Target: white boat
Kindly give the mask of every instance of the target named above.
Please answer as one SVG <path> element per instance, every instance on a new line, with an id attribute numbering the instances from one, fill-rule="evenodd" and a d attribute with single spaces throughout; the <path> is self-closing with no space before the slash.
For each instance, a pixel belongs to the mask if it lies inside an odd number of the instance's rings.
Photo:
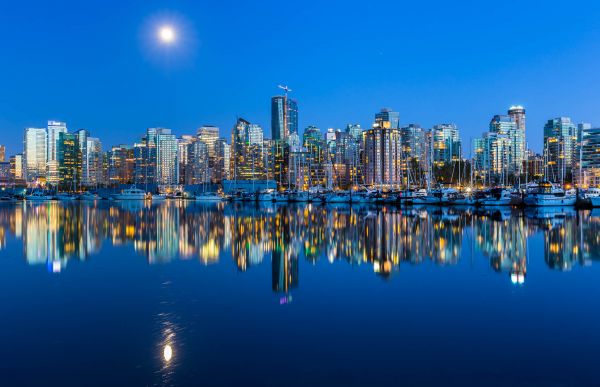
<path id="1" fill-rule="evenodd" d="M 289 194 L 285 192 L 279 192 L 274 194 L 274 201 L 277 202 L 288 202 L 289 200 Z"/>
<path id="2" fill-rule="evenodd" d="M 576 193 L 572 190 L 567 191 L 551 183 L 540 183 L 537 187 L 533 187 L 525 196 L 523 201 L 526 206 L 574 206 L 577 198 Z"/>
<path id="3" fill-rule="evenodd" d="M 508 206 L 512 204 L 513 200 L 513 196 L 510 191 L 505 189 L 499 188 L 493 188 L 486 193 L 485 196 L 477 200 L 477 204 L 484 206 Z"/>
<path id="4" fill-rule="evenodd" d="M 451 197 L 455 196 L 459 193 L 456 189 L 452 188 L 445 188 L 439 189 L 432 190 L 425 196 L 418 196 L 413 199 L 413 203 L 416 204 L 443 205 L 449 204 Z"/>
<path id="5" fill-rule="evenodd" d="M 307 191 L 293 191 L 291 195 L 291 200 L 295 202 L 308 202 L 310 198 L 309 192 Z"/>
<path id="6" fill-rule="evenodd" d="M 67 193 L 59 193 L 55 195 L 55 199 L 61 201 L 72 201 L 76 199 L 77 198 L 75 195 Z"/>
<path id="7" fill-rule="evenodd" d="M 101 199 L 99 195 L 98 194 L 87 191 L 79 195 L 79 200 L 86 201 L 92 201 L 99 200 Z"/>
<path id="8" fill-rule="evenodd" d="M 145 200 L 147 196 L 145 191 L 138 189 L 134 187 L 130 187 L 132 188 L 124 189 L 119 193 L 113 195 L 113 199 L 118 200 Z"/>
<path id="9" fill-rule="evenodd" d="M 203 193 L 198 193 L 194 196 L 194 200 L 200 202 L 218 202 L 223 201 L 223 197 L 217 193 L 211 192 L 201 192 Z"/>
<path id="10" fill-rule="evenodd" d="M 345 191 L 335 191 L 337 192 L 332 192 L 325 194 L 325 200 L 323 200 L 327 203 L 351 203 L 352 197 L 350 193 Z"/>
<path id="11" fill-rule="evenodd" d="M 473 195 L 464 193 L 458 193 L 450 197 L 449 204 L 456 205 L 475 205 L 477 202 Z"/>
<path id="12" fill-rule="evenodd" d="M 43 191 L 39 190 L 35 190 L 37 191 L 34 191 L 30 194 L 25 196 L 26 201 L 44 201 L 51 200 L 52 196 L 47 194 Z"/>
<path id="13" fill-rule="evenodd" d="M 258 194 L 257 200 L 263 202 L 271 202 L 275 201 L 275 194 L 274 190 L 270 189 L 265 190 L 261 191 Z"/>
<path id="14" fill-rule="evenodd" d="M 167 199 L 167 195 L 165 194 L 149 194 L 148 193 L 147 198 L 153 202 L 162 202 L 166 200 Z"/>
<path id="15" fill-rule="evenodd" d="M 600 188 L 591 188 L 587 190 L 583 196 L 586 201 L 593 207 L 600 207 Z"/>

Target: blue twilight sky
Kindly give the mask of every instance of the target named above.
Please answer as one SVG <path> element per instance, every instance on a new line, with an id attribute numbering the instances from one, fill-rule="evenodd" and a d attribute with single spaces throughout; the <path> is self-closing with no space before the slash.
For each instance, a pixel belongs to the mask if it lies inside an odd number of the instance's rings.
<path id="1" fill-rule="evenodd" d="M 340 128 L 351 122 L 369 126 L 376 111 L 385 106 L 400 111 L 402 124 L 417 123 L 427 127 L 440 122 L 457 122 L 465 142 L 485 131 L 492 115 L 504 113 L 511 104 L 523 104 L 527 110 L 528 141 L 533 148 L 540 150 L 543 122 L 550 118 L 567 114 L 575 120 L 600 124 L 598 81 L 600 73 L 600 1 L 294 1 L 111 1 L 0 1 L 0 143 L 6 143 L 10 154 L 20 151 L 24 126 L 44 126 L 48 119 L 66 120 L 70 130 L 86 128 L 103 141 L 105 148 L 118 143 L 133 143 L 151 126 L 171 127 L 177 135 L 192 133 L 203 124 L 219 125 L 227 137 L 237 115 L 262 125 L 270 138 L 270 97 L 278 92 L 277 84 L 288 84 L 299 102 L 301 129 L 309 125 Z M 178 31 L 177 45 L 162 48 L 155 41 L 156 28 L 163 23 L 172 23 Z"/>

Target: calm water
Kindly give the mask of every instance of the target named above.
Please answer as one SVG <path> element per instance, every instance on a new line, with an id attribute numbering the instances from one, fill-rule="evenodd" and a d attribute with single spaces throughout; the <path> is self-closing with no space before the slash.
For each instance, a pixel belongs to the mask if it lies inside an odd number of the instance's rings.
<path id="1" fill-rule="evenodd" d="M 153 206 L 130 203 L 53 203 L 0 205 L 0 376 L 2 385 L 313 385 L 587 385 L 600 383 L 600 323 L 600 212 L 571 210 L 481 212 L 467 209 L 339 207 L 176 203 L 168 202 Z"/>

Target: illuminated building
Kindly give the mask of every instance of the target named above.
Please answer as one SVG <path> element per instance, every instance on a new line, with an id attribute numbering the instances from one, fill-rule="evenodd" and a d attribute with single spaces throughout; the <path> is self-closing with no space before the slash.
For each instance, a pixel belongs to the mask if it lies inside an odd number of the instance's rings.
<path id="1" fill-rule="evenodd" d="M 6 159 L 6 149 L 4 145 L 0 145 L 0 162 L 4 162 Z"/>
<path id="2" fill-rule="evenodd" d="M 108 166 L 108 180 L 111 185 L 133 184 L 134 158 L 134 150 L 127 145 L 118 145 L 112 147 L 107 156 Z"/>
<path id="3" fill-rule="evenodd" d="M 509 107 L 508 114 L 514 123 L 515 122 L 516 126 L 513 132 L 509 133 L 511 140 L 511 171 L 515 173 L 523 173 L 521 168 L 526 157 L 526 116 L 524 107 L 519 105 Z"/>
<path id="4" fill-rule="evenodd" d="M 571 181 L 573 168 L 578 158 L 577 149 L 577 126 L 567 117 L 559 117 L 554 119 L 548 120 L 544 127 L 544 156 L 546 163 L 546 171 L 545 175 L 546 179 L 555 182 L 560 182 Z"/>
<path id="5" fill-rule="evenodd" d="M 288 141 L 288 136 L 292 133 L 298 133 L 298 106 L 296 101 L 286 96 L 276 96 L 271 98 L 271 131 L 272 139 L 277 141 L 280 140 Z"/>
<path id="6" fill-rule="evenodd" d="M 17 185 L 24 184 L 25 180 L 24 177 L 24 169 L 23 154 L 17 154 L 10 157 L 10 164 L 11 178 L 13 183 Z"/>
<path id="7" fill-rule="evenodd" d="M 186 171 L 187 172 L 186 181 L 187 184 L 201 184 L 209 182 L 211 174 L 208 166 L 209 164 L 209 153 L 207 144 L 201 141 L 193 141 L 187 145 L 187 161 L 188 167 Z"/>
<path id="8" fill-rule="evenodd" d="M 103 159 L 102 144 L 98 138 L 88 137 L 87 139 L 85 165 L 86 173 L 84 175 L 84 179 L 83 183 L 88 186 L 97 186 L 105 183 L 103 177 L 103 167 L 102 163 Z"/>
<path id="9" fill-rule="evenodd" d="M 380 112 L 375 114 L 375 122 L 374 127 L 385 129 L 400 129 L 400 118 L 399 113 L 387 108 L 383 108 Z"/>
<path id="10" fill-rule="evenodd" d="M 363 132 L 364 142 L 364 150 L 363 159 L 365 184 L 369 185 L 388 186 L 398 186 L 402 182 L 401 159 L 401 149 L 402 151 L 400 130 L 397 126 L 399 125 L 399 117 L 388 110 L 384 108 L 380 113 L 376 114 L 376 119 L 372 129 Z"/>
<path id="11" fill-rule="evenodd" d="M 211 180 L 217 181 L 216 173 L 217 153 L 217 142 L 219 139 L 219 133 L 220 131 L 218 127 L 209 125 L 201 126 L 197 131 L 197 139 L 202 142 L 206 144 L 208 152 L 208 168 L 210 168 L 210 176 Z"/>
<path id="12" fill-rule="evenodd" d="M 65 132 L 60 132 L 58 138 L 56 150 L 57 150 L 57 159 L 59 167 L 59 185 L 66 189 L 73 191 L 80 183 L 82 175 L 81 162 L 81 151 L 79 145 L 79 139 L 77 134 L 72 134 Z"/>
<path id="13" fill-rule="evenodd" d="M 198 141 L 198 139 L 192 136 L 188 135 L 182 135 L 178 140 L 178 149 L 177 154 L 179 173 L 179 184 L 186 184 L 187 179 L 190 175 L 190 171 L 193 166 L 190 162 L 188 155 L 189 150 L 192 143 Z M 203 165 L 204 168 L 208 169 L 208 165 Z"/>
<path id="14" fill-rule="evenodd" d="M 47 166 L 47 181 L 51 184 L 55 184 L 59 182 L 59 177 L 58 152 L 58 142 L 60 133 L 67 133 L 67 127 L 65 122 L 55 121 L 48 121 L 47 126 L 47 154 L 46 158 Z"/>
<path id="15" fill-rule="evenodd" d="M 309 165 L 310 177 L 311 185 L 325 185 L 325 175 L 324 166 L 326 158 L 327 149 L 325 141 L 319 128 L 314 126 L 310 126 L 305 129 L 303 136 L 303 146 L 306 150 L 308 154 L 307 157 L 307 161 Z"/>
<path id="16" fill-rule="evenodd" d="M 176 136 L 171 133 L 169 129 L 163 129 L 156 134 L 156 183 L 162 185 L 177 185 L 179 182 L 179 167 L 177 157 L 178 149 Z"/>
<path id="17" fill-rule="evenodd" d="M 26 128 L 24 135 L 24 152 L 23 154 L 25 166 L 25 177 L 27 182 L 33 182 L 37 179 L 46 177 L 47 137 L 46 129 L 42 128 Z"/>
<path id="18" fill-rule="evenodd" d="M 230 146 L 224 138 L 217 139 L 215 146 L 215 162 L 214 177 L 216 182 L 221 182 L 225 180 L 231 179 L 230 168 L 230 156 L 231 158 L 230 150 Z"/>
<path id="19" fill-rule="evenodd" d="M 263 179 L 265 175 L 265 171 L 263 161 L 263 133 L 262 128 L 258 125 L 252 124 L 240 117 L 233 129 L 232 138 L 233 163 L 232 167 L 233 171 L 233 178 L 237 180 L 248 180 Z"/>
<path id="20" fill-rule="evenodd" d="M 438 125 L 434 125 L 432 129 L 433 153 L 433 161 L 436 166 L 444 166 L 445 164 L 460 160 L 462 153 L 462 146 L 458 128 L 455 124 L 440 124 Z"/>
<path id="21" fill-rule="evenodd" d="M 581 137 L 581 172 L 583 185 L 589 187 L 600 187 L 600 128 L 586 128 L 582 130 Z"/>

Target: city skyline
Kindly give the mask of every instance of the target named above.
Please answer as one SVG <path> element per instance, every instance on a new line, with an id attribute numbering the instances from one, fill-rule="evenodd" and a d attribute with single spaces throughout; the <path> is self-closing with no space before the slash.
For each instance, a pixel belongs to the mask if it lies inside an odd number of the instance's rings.
<path id="1" fill-rule="evenodd" d="M 1 14 L 0 32 L 18 35 L 1 43 L 7 59 L 0 65 L 3 81 L 0 129 L 9 134 L 53 119 L 67 122 L 72 129 L 86 128 L 109 145 L 129 142 L 148 127 L 169 127 L 179 136 L 207 123 L 219 126 L 226 135 L 239 115 L 268 129 L 270 120 L 269 98 L 277 93 L 276 86 L 283 83 L 294 89 L 290 96 L 299 101 L 299 127 L 342 128 L 351 121 L 369 128 L 371 113 L 387 105 L 399 112 L 401 125 L 415 123 L 428 128 L 440 122 L 454 122 L 460 128 L 465 142 L 487 130 L 490 114 L 519 103 L 528 109 L 529 146 L 541 152 L 543 124 L 552 117 L 569 116 L 575 122 L 600 122 L 590 81 L 599 74 L 592 64 L 600 54 L 594 43 L 599 33 L 593 16 L 598 4 L 581 1 L 566 9 L 548 4 L 543 8 L 531 3 L 520 3 L 517 15 L 507 11 L 511 4 L 439 4 L 431 10 L 415 4 L 407 5 L 384 2 L 361 8 L 306 4 L 301 12 L 290 13 L 283 23 L 269 4 L 240 5 L 223 13 L 223 5 L 182 3 L 177 7 L 161 2 L 154 4 L 137 3 L 139 7 L 106 7 L 82 24 L 74 21 L 85 10 L 73 4 L 31 7 L 8 3 Z M 163 20 L 172 20 L 181 33 L 183 46 L 166 53 L 149 43 L 148 30 Z M 223 21 L 242 14 L 253 18 L 260 27 L 223 31 Z M 41 25 L 51 18 L 55 27 L 46 31 L 47 44 L 41 45 L 35 33 L 16 23 L 25 17 L 31 25 Z M 380 7 L 402 16 L 397 23 L 381 26 L 376 16 Z M 17 153 L 21 139 L 2 136 L 9 154 Z M 484 22 L 487 15 L 503 14 L 503 29 Z M 558 28 L 543 21 L 557 18 L 574 21 Z M 455 21 L 442 37 L 437 26 L 448 20 Z M 291 33 L 273 37 L 268 31 L 285 28 Z M 249 58 L 241 65 L 234 58 L 241 54 Z M 150 83 L 155 93 L 140 92 Z M 289 64 L 281 67 L 273 58 L 277 57 Z M 104 24 L 109 16 L 113 22 L 109 31 Z M 238 38 L 240 49 L 230 43 Z M 328 17 L 336 11 L 337 19 Z"/>

